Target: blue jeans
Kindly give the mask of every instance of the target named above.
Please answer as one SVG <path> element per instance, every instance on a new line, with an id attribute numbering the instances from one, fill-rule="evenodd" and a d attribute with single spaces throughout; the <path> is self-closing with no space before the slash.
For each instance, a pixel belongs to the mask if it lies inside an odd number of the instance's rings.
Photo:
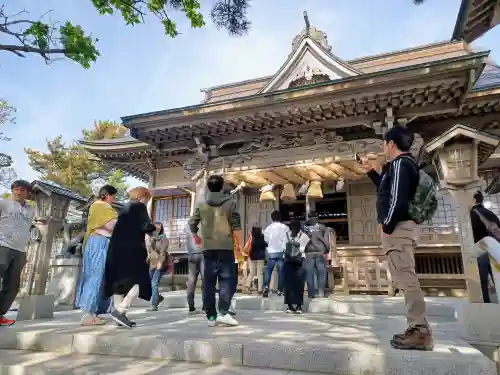
<path id="1" fill-rule="evenodd" d="M 229 310 L 234 291 L 235 266 L 233 249 L 224 250 L 222 249 L 206 250 L 203 253 L 203 273 L 204 277 L 203 286 L 203 303 L 207 318 L 214 318 L 217 316 L 216 301 L 216 285 L 218 280 L 219 288 L 219 297 L 218 306 L 219 314 L 223 316 L 227 314 Z"/>
<path id="2" fill-rule="evenodd" d="M 161 271 L 157 269 L 152 269 L 150 270 L 150 274 L 152 293 L 151 301 L 152 306 L 158 306 L 159 300 L 159 283 L 164 273 L 164 272 Z"/>
<path id="3" fill-rule="evenodd" d="M 305 261 L 306 278 L 307 282 L 308 294 L 309 298 L 314 298 L 318 292 L 319 295 L 324 296 L 324 292 L 326 280 L 326 257 L 322 254 L 318 253 L 316 254 L 307 254 Z M 315 284 L 315 274 L 317 278 L 317 283 L 318 289 L 316 289 Z"/>
<path id="4" fill-rule="evenodd" d="M 274 268 L 277 266 L 278 272 L 278 291 L 283 292 L 283 282 L 284 284 L 283 275 L 283 266 L 284 262 L 282 254 L 269 254 L 267 261 L 267 263 L 264 274 L 264 289 L 269 289 L 271 279 Z"/>

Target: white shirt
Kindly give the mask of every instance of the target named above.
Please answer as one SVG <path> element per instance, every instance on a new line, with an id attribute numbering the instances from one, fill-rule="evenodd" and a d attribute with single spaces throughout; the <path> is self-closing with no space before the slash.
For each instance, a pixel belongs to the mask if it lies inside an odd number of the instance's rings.
<path id="1" fill-rule="evenodd" d="M 23 205 L 16 201 L 11 199 L 0 199 L 0 246 L 6 247 L 13 250 L 24 252 L 26 251 L 26 247 L 30 239 L 30 231 L 33 220 L 35 216 L 35 209 L 26 203 Z"/>
<path id="2" fill-rule="evenodd" d="M 267 251 L 269 254 L 273 254 L 282 253 L 285 249 L 287 241 L 287 235 L 290 236 L 290 231 L 288 226 L 282 223 L 278 222 L 274 222 L 266 227 L 263 233 L 265 240 L 268 244 Z"/>

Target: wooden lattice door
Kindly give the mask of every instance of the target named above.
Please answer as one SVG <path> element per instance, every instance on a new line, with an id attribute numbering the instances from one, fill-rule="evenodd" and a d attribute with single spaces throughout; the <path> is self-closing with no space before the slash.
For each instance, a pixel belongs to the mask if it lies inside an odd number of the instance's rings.
<path id="1" fill-rule="evenodd" d="M 271 223 L 271 213 L 278 208 L 275 202 L 259 202 L 259 198 L 260 194 L 259 193 L 255 194 L 247 195 L 245 197 L 245 238 L 251 230 L 253 225 L 259 226 L 263 229 Z"/>
<path id="2" fill-rule="evenodd" d="M 355 183 L 349 185 L 348 192 L 348 200 L 347 198 L 348 208 L 349 240 L 350 244 L 376 244 L 380 242 L 380 237 L 376 217 L 376 194 L 375 187 L 370 183 Z"/>

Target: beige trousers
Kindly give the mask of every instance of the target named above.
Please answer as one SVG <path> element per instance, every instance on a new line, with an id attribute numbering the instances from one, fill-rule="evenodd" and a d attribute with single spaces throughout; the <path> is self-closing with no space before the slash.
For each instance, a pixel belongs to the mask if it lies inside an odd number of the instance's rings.
<path id="1" fill-rule="evenodd" d="M 139 295 L 139 285 L 135 284 L 130 290 L 127 294 L 126 296 L 120 295 L 113 295 L 113 300 L 116 311 L 117 310 L 121 313 L 126 313 L 127 311 L 130 307 L 135 298 Z"/>
<path id="2" fill-rule="evenodd" d="M 246 280 L 245 286 L 250 287 L 255 277 L 256 275 L 257 277 L 258 283 L 258 287 L 257 288 L 260 293 L 263 289 L 263 281 L 264 265 L 265 261 L 263 260 L 251 260 L 250 263 L 250 267 L 249 265 L 250 270 L 249 274 Z"/>
<path id="3" fill-rule="evenodd" d="M 404 291 L 405 304 L 407 309 L 407 321 L 409 326 L 423 325 L 428 326 L 426 318 L 426 305 L 421 287 L 415 269 L 415 260 L 414 253 L 416 246 L 418 237 L 419 229 L 413 221 L 407 221 L 398 223 L 393 233 L 389 235 L 382 233 L 382 246 L 387 256 L 389 269 L 393 280 L 399 289 Z"/>

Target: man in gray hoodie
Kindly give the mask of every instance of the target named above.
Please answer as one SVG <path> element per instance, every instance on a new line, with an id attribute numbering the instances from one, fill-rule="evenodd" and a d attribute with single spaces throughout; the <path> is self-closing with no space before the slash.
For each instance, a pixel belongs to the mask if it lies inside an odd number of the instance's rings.
<path id="1" fill-rule="evenodd" d="M 203 269 L 204 278 L 203 287 L 203 295 L 204 307 L 210 326 L 216 326 L 217 324 L 234 326 L 239 324 L 228 312 L 234 292 L 233 284 L 235 275 L 233 232 L 240 244 L 244 243 L 241 225 L 241 219 L 235 203 L 230 195 L 223 193 L 224 179 L 219 175 L 211 175 L 208 179 L 207 184 L 208 192 L 206 202 L 199 205 L 189 220 L 190 230 L 202 245 L 204 262 Z M 219 315 L 217 315 L 215 295 L 217 280 L 219 284 Z M 197 238 L 200 223 L 202 227 L 202 234 L 201 239 Z"/>

